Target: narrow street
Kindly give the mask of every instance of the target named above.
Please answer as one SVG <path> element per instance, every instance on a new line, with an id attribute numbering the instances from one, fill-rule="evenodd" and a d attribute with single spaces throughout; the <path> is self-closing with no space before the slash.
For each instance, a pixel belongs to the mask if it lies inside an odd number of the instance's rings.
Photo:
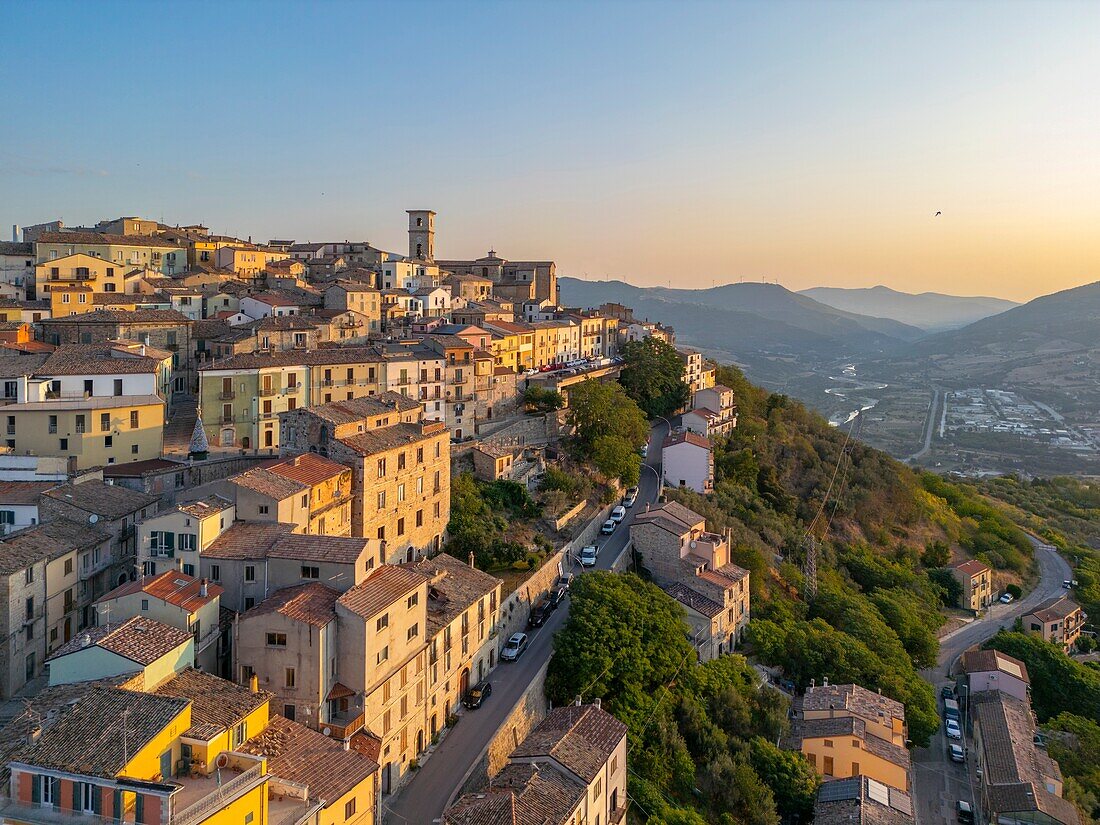
<path id="1" fill-rule="evenodd" d="M 383 821 L 390 825 L 425 825 L 439 821 L 447 804 L 460 788 L 465 779 L 511 711 L 551 655 L 553 635 L 567 619 L 570 600 L 566 599 L 541 628 L 530 632 L 530 646 L 517 662 L 499 664 L 489 678 L 494 691 L 483 707 L 474 711 L 464 711 L 458 723 L 446 736 L 412 779 L 392 797 L 383 800 Z M 658 493 L 660 446 L 668 430 L 667 424 L 660 422 L 651 430 L 649 453 L 642 469 L 637 502 L 614 533 L 599 542 L 600 550 L 596 569 L 608 570 L 624 549 L 629 537 L 629 527 L 635 514 L 657 499 Z M 576 564 L 573 572 L 580 574 L 582 569 Z"/>
<path id="2" fill-rule="evenodd" d="M 995 602 L 984 617 L 964 626 L 941 640 L 937 668 L 923 671 L 921 675 L 935 687 L 938 696 L 940 688 L 948 682 L 948 673 L 965 650 L 990 638 L 1002 627 L 1010 627 L 1017 618 L 1047 600 L 1063 594 L 1062 581 L 1072 578 L 1069 565 L 1049 546 L 1031 537 L 1041 579 L 1035 589 L 1023 599 L 1006 605 Z M 969 756 L 970 740 L 963 741 L 969 757 L 965 765 L 952 762 L 948 752 L 948 742 L 942 723 L 927 748 L 913 749 L 913 798 L 918 822 L 928 824 L 955 821 L 955 807 L 958 799 L 974 803 L 978 823 L 982 822 L 976 799 L 976 780 L 973 774 L 973 761 Z"/>

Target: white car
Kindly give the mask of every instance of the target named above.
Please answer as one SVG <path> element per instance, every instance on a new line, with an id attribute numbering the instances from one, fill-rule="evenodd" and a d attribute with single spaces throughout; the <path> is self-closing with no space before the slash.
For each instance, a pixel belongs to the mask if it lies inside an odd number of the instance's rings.
<path id="1" fill-rule="evenodd" d="M 948 737 L 951 739 L 962 740 L 962 735 L 958 722 L 952 719 L 948 719 L 945 723 L 946 732 Z"/>
<path id="2" fill-rule="evenodd" d="M 640 454 L 643 458 L 647 458 L 648 456 L 649 445 L 647 443 L 642 446 L 640 450 Z"/>
<path id="3" fill-rule="evenodd" d="M 582 548 L 580 555 L 580 562 L 583 567 L 590 567 L 596 564 L 598 553 L 598 547 L 595 545 L 589 545 Z"/>
<path id="4" fill-rule="evenodd" d="M 623 505 L 618 505 L 611 510 L 610 519 L 613 520 L 617 524 L 622 522 L 625 518 L 626 514 L 626 509 Z"/>
<path id="5" fill-rule="evenodd" d="M 601 534 L 608 535 L 614 532 L 617 525 L 617 522 L 609 518 L 602 524 L 601 529 Z"/>
<path id="6" fill-rule="evenodd" d="M 1012 602 L 1014 598 L 1012 594 L 1005 592 L 999 599 L 999 601 L 1004 604 L 1008 604 Z"/>
<path id="7" fill-rule="evenodd" d="M 624 496 L 623 503 L 625 507 L 630 508 L 636 503 L 638 495 L 638 487 L 634 486 L 627 489 Z"/>
<path id="8" fill-rule="evenodd" d="M 503 661 L 515 661 L 526 649 L 529 643 L 528 635 L 524 633 L 514 633 L 507 641 L 501 651 L 500 658 Z"/>
<path id="9" fill-rule="evenodd" d="M 961 745 L 953 743 L 949 745 L 949 752 L 951 760 L 958 763 L 966 762 L 965 753 Z"/>

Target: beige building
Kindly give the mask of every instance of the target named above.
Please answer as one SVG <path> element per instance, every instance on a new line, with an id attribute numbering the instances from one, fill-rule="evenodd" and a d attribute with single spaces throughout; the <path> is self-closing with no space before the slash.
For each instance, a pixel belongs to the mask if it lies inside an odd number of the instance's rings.
<path id="1" fill-rule="evenodd" d="M 176 243 L 150 235 L 120 235 L 92 232 L 45 232 L 38 235 L 35 244 L 36 263 L 45 264 L 76 254 L 84 254 L 110 262 L 120 267 L 156 269 L 167 275 L 185 271 L 187 263 L 187 254 L 184 248 Z"/>
<path id="2" fill-rule="evenodd" d="M 110 559 L 110 534 L 85 521 L 77 522 L 59 518 L 48 523 L 9 534 L 0 541 L 0 698 L 9 699 L 30 681 L 40 676 L 46 658 L 93 621 L 92 604 L 96 596 L 94 577 L 106 569 Z"/>
<path id="3" fill-rule="evenodd" d="M 1067 653 L 1078 638 L 1087 618 L 1080 606 L 1065 596 L 1046 601 L 1034 610 L 1024 615 L 1021 619 L 1025 631 L 1038 634 L 1046 641 L 1061 646 Z"/>
<path id="4" fill-rule="evenodd" d="M 650 507 L 636 515 L 630 530 L 631 542 L 641 564 L 648 569 L 659 586 L 686 608 L 694 645 L 702 662 L 732 652 L 742 639 L 750 617 L 750 573 L 731 562 L 728 537 L 707 532 L 704 518 L 675 501 Z"/>
<path id="5" fill-rule="evenodd" d="M 286 456 L 314 451 L 352 469 L 352 535 L 384 541 L 386 562 L 412 561 L 421 554 L 439 551 L 450 514 L 450 452 L 447 428 L 440 422 L 424 421 L 421 405 L 397 393 L 387 392 L 375 397 L 338 402 L 287 412 L 280 416 L 282 451 Z"/>
<path id="6" fill-rule="evenodd" d="M 125 293 L 127 266 L 115 261 L 83 253 L 76 253 L 35 265 L 32 296 L 37 299 L 49 299 L 54 291 L 86 288 L 92 293 Z"/>
<path id="7" fill-rule="evenodd" d="M 198 552 L 212 542 L 235 521 L 234 503 L 220 496 L 212 495 L 202 499 L 178 505 L 173 510 L 141 521 L 136 528 L 136 562 L 142 577 L 155 577 L 166 571 L 178 570 L 191 577 L 199 576 Z"/>
<path id="8" fill-rule="evenodd" d="M 228 650 L 228 636 L 222 633 L 220 614 L 221 587 L 179 571 L 171 570 L 149 578 L 142 577 L 122 585 L 101 597 L 95 604 L 97 625 L 116 625 L 136 617 L 150 618 L 169 626 L 185 631 L 193 637 L 194 649 L 191 664 L 195 664 L 205 671 L 224 676 L 229 674 L 224 665 Z"/>
<path id="9" fill-rule="evenodd" d="M 314 453 L 302 453 L 267 466 L 250 469 L 229 479 L 236 489 L 236 516 L 242 520 L 279 522 L 298 525 L 304 533 L 316 535 L 351 536 L 352 469 Z"/>
<path id="10" fill-rule="evenodd" d="M 677 352 L 684 364 L 684 374 L 683 379 L 693 394 L 700 391 L 713 387 L 715 383 L 715 371 L 713 367 L 708 367 L 700 351 L 688 348 L 677 348 Z"/>
<path id="11" fill-rule="evenodd" d="M 991 648 L 965 651 L 961 661 L 961 669 L 971 694 L 994 690 L 1002 691 L 1022 701 L 1028 701 L 1030 686 L 1026 663 Z"/>
<path id="12" fill-rule="evenodd" d="M 708 438 L 728 435 L 737 425 L 737 408 L 733 390 L 723 385 L 715 385 L 694 392 L 691 409 L 682 415 L 682 424 L 686 429 Z"/>
<path id="13" fill-rule="evenodd" d="M 829 685 L 826 680 L 825 685 L 809 687 L 802 699 L 800 707 L 796 705 L 787 747 L 802 752 L 825 780 L 865 776 L 891 787 L 908 793 L 910 786 L 910 755 L 906 746 L 907 732 L 903 704 L 857 685 Z"/>
<path id="14" fill-rule="evenodd" d="M 627 809 L 627 726 L 601 709 L 598 700 L 594 705 L 575 704 L 553 709 L 528 735 L 510 755 L 506 766 L 483 787 L 460 797 L 443 812 L 443 825 L 476 825 L 498 821 L 497 812 L 506 811 L 513 822 L 615 825 L 625 822 Z"/>
<path id="15" fill-rule="evenodd" d="M 993 603 L 992 582 L 992 571 L 988 566 L 976 560 L 968 560 L 951 565 L 952 574 L 960 584 L 962 588 L 961 607 L 976 612 L 983 610 Z"/>
<path id="16" fill-rule="evenodd" d="M 239 276 L 249 279 L 258 280 L 272 263 L 290 258 L 289 253 L 253 245 L 243 244 L 232 246 L 224 246 L 217 249 L 215 256 L 215 263 L 218 268 L 234 271 Z"/>

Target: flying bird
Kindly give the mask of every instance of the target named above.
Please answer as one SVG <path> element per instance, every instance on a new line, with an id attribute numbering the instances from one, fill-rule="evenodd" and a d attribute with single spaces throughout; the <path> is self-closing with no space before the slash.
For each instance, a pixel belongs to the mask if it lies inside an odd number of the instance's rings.
<path id="1" fill-rule="evenodd" d="M 942 213 L 941 211 L 937 211 L 935 214 L 937 217 L 941 215 Z"/>

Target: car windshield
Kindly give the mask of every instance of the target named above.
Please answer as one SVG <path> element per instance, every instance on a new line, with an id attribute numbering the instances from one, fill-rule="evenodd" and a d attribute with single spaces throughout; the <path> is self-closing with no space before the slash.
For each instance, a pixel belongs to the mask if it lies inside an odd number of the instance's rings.
<path id="1" fill-rule="evenodd" d="M 470 693 L 471 697 L 475 698 L 479 698 L 482 694 L 482 690 L 478 688 L 473 688 Z"/>

